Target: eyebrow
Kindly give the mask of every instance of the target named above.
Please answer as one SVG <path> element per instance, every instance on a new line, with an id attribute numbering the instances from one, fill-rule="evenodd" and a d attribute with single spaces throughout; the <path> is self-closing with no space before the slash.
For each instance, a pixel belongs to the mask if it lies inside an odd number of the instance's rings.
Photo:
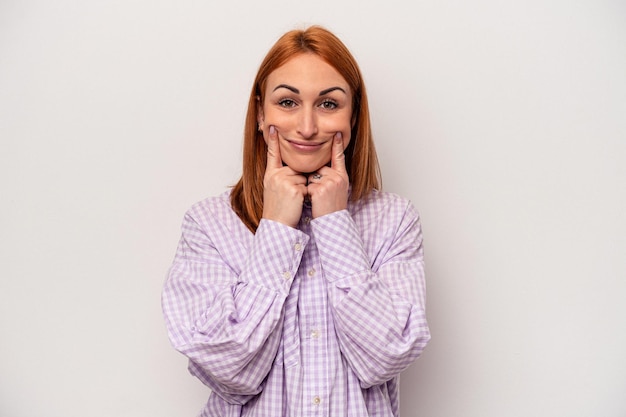
<path id="1" fill-rule="evenodd" d="M 327 89 L 320 91 L 319 96 L 322 96 L 336 90 L 342 91 L 343 93 L 347 95 L 346 91 L 342 88 L 338 86 L 334 86 L 336 87 L 331 87 Z M 300 91 L 296 88 L 292 86 L 285 84 L 281 84 L 277 86 L 276 86 L 273 91 L 275 91 L 280 88 L 284 88 L 289 90 L 295 93 L 296 94 L 300 94 Z"/>

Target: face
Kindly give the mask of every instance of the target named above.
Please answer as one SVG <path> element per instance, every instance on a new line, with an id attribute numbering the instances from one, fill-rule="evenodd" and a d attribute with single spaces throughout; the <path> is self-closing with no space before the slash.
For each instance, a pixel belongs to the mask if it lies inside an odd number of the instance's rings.
<path id="1" fill-rule="evenodd" d="M 301 54 L 291 59 L 271 73 L 267 79 L 263 102 L 259 103 L 258 120 L 266 139 L 269 134 L 269 126 L 275 126 L 278 134 L 281 157 L 284 163 L 297 172 L 306 173 L 314 172 L 330 162 L 333 139 L 337 132 L 341 132 L 345 149 L 350 141 L 352 112 L 352 93 L 346 81 L 334 68 L 314 54 Z"/>

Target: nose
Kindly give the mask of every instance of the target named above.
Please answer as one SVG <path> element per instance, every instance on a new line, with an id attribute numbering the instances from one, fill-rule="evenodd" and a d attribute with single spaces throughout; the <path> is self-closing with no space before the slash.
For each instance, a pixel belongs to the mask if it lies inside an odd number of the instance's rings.
<path id="1" fill-rule="evenodd" d="M 299 135 L 306 139 L 313 137 L 317 132 L 317 122 L 315 113 L 312 108 L 303 108 L 300 113 L 300 116 L 298 122 L 297 131 Z"/>

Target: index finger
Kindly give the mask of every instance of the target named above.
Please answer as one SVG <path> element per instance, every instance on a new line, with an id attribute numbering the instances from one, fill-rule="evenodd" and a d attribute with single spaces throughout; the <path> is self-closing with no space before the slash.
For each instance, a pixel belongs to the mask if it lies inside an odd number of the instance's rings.
<path id="1" fill-rule="evenodd" d="M 333 141 L 331 163 L 331 168 L 341 172 L 346 173 L 346 169 L 345 160 L 343 138 L 341 132 L 337 132 L 334 137 Z"/>
<path id="2" fill-rule="evenodd" d="M 269 129 L 268 137 L 267 142 L 267 163 L 266 168 L 274 168 L 274 169 L 282 167 L 282 162 L 276 129 L 272 124 Z"/>

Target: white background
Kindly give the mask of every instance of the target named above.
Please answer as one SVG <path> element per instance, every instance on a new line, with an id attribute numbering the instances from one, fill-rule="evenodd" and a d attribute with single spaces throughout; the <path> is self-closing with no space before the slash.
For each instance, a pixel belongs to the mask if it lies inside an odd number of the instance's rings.
<path id="1" fill-rule="evenodd" d="M 8 417 L 170 417 L 195 416 L 209 394 L 186 370 L 186 360 L 169 346 L 160 314 L 160 290 L 177 244 L 182 216 L 191 203 L 223 191 L 239 177 L 243 117 L 253 77 L 265 52 L 284 31 L 316 22 L 339 34 L 359 61 L 369 89 L 373 121 L 385 188 L 411 198 L 422 214 L 426 248 L 429 317 L 433 338 L 424 355 L 401 376 L 403 417 L 626 417 L 626 4 L 618 0 L 436 1 L 265 1 L 124 0 L 94 1 L 0 0 L 0 415 Z"/>

